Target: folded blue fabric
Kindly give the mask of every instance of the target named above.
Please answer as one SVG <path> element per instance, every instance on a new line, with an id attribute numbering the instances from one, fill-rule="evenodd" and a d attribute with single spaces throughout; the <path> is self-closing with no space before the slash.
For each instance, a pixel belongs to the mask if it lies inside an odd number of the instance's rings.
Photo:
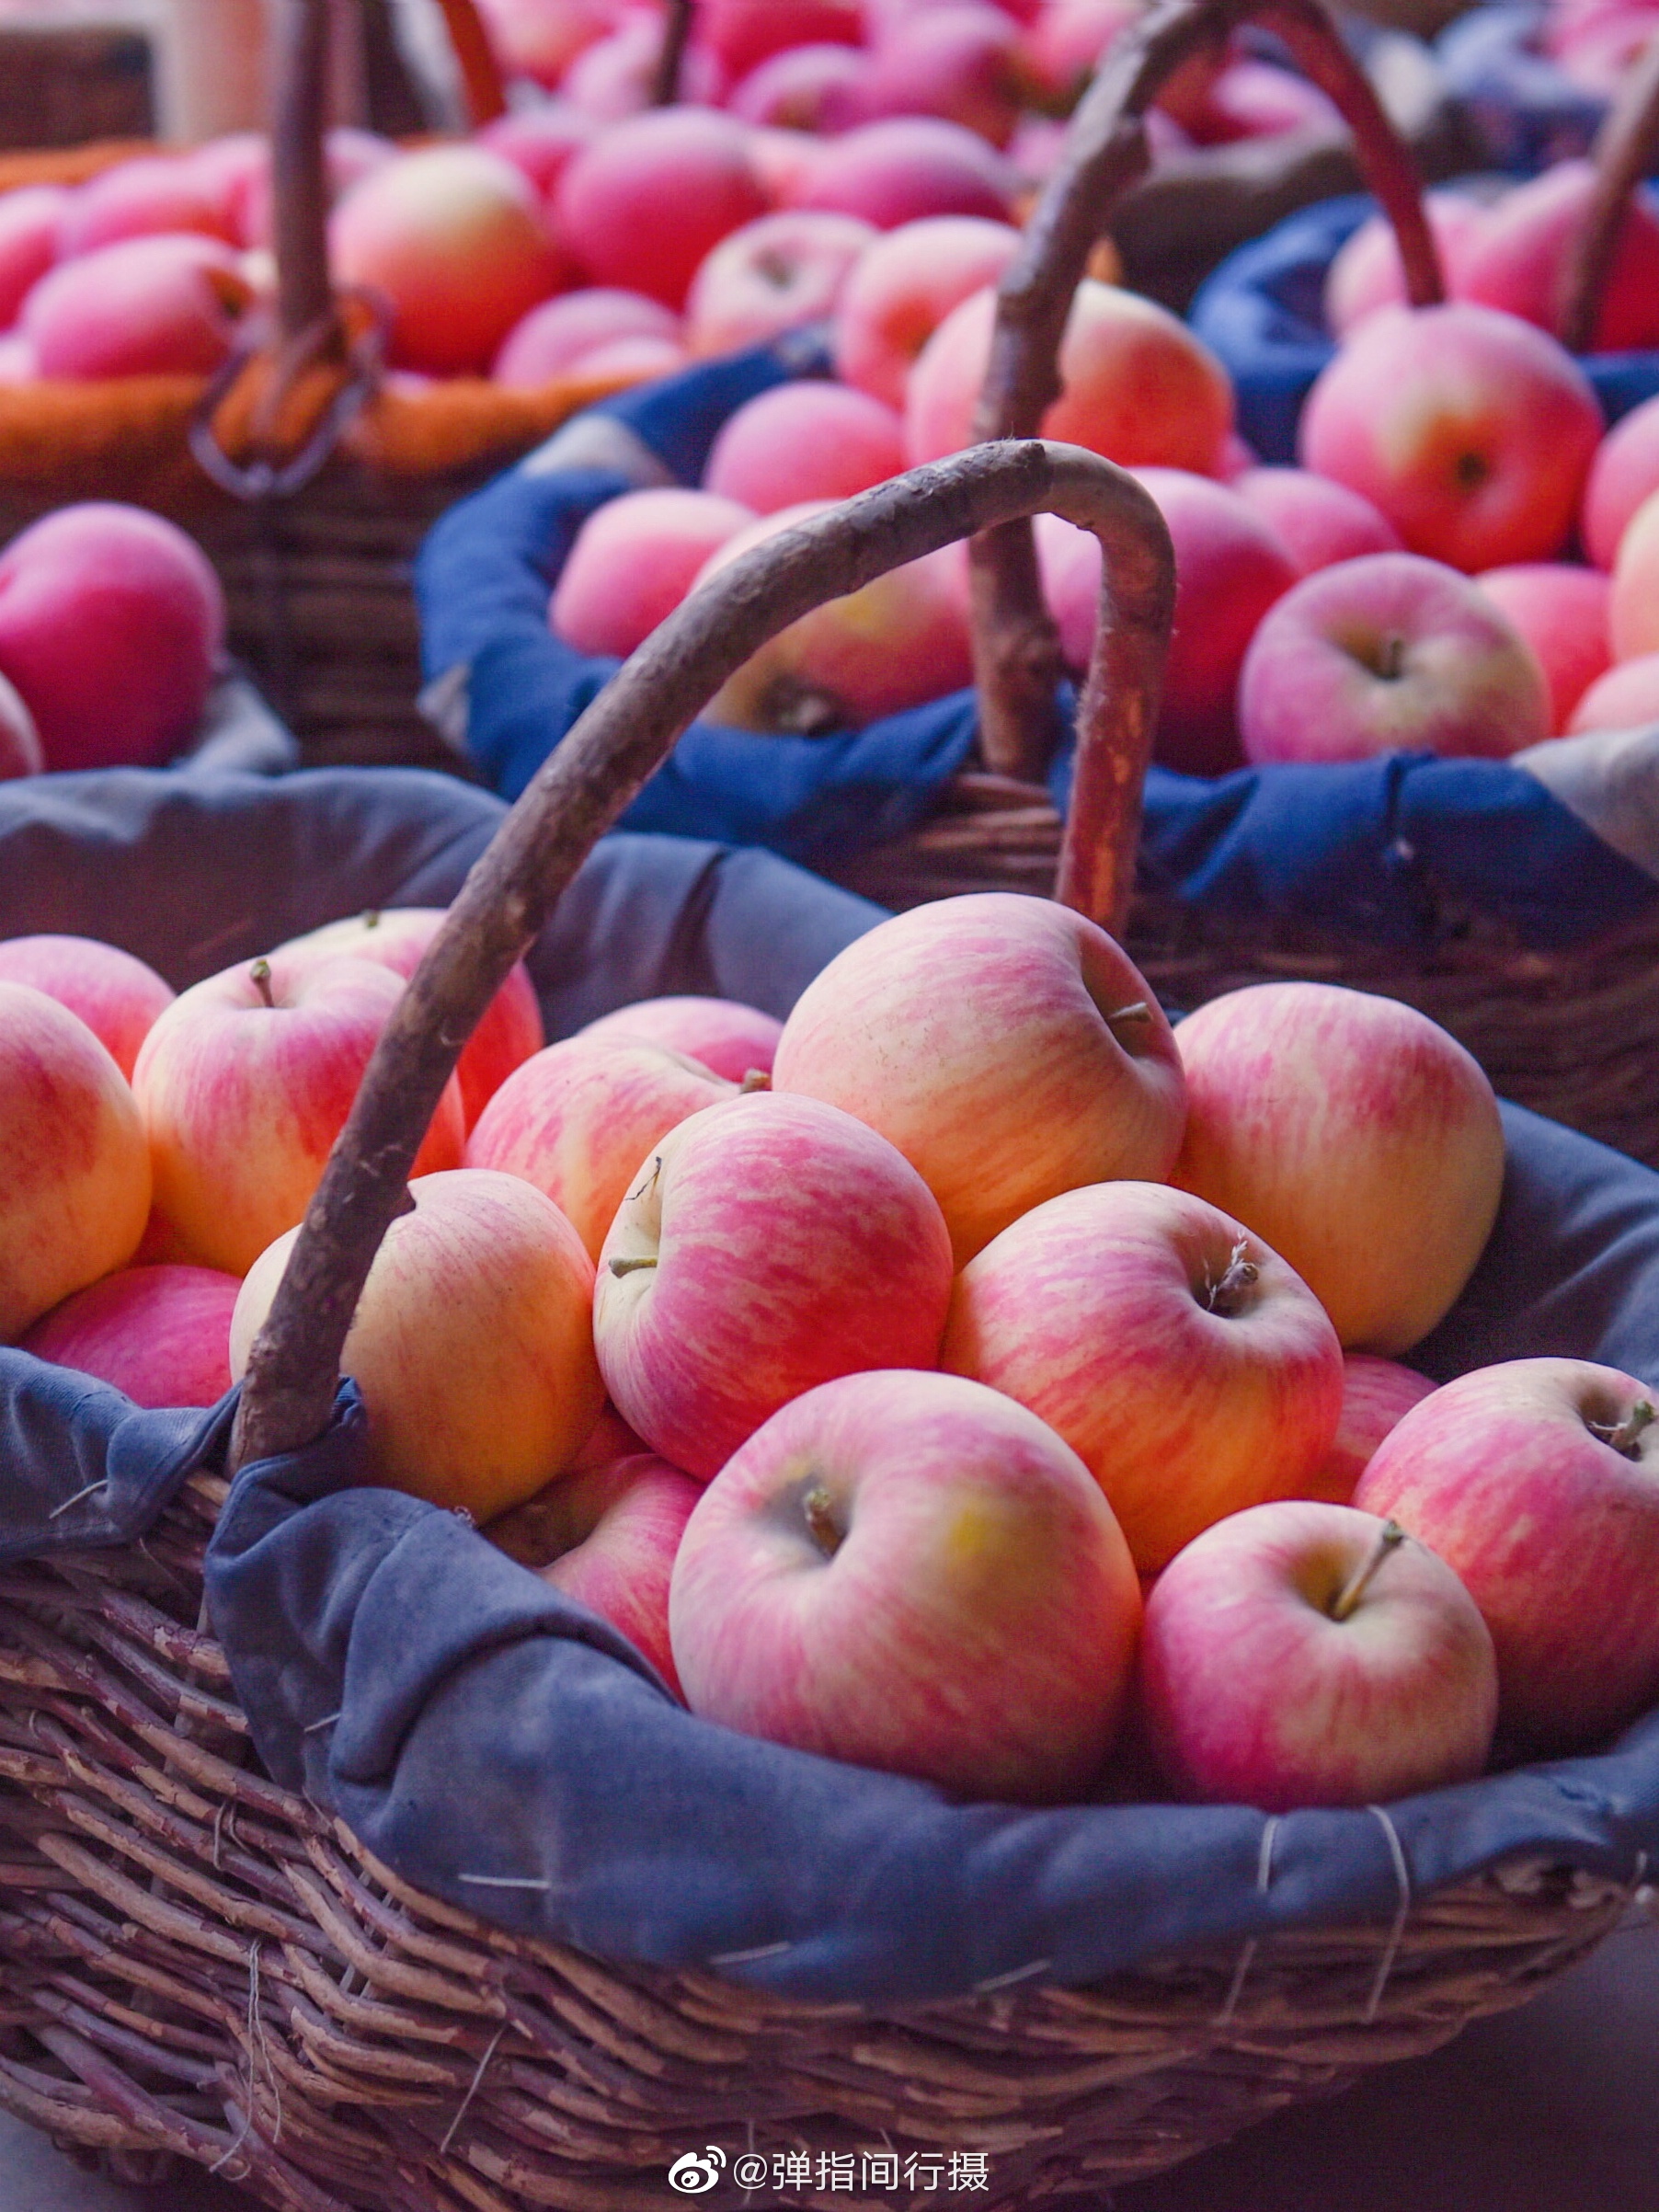
<path id="1" fill-rule="evenodd" d="M 712 1969 L 804 2000 L 901 2005 L 1037 1977 L 1081 1983 L 1159 1953 L 1287 1927 L 1390 1915 L 1400 1901 L 1387 1825 L 1375 1812 L 1302 1811 L 1277 1825 L 1267 1886 L 1259 1884 L 1264 1822 L 1250 1808 L 1101 1804 L 1043 1811 L 954 1803 L 933 1787 L 769 1746 L 692 1718 L 619 1635 L 446 1513 L 364 1483 L 364 1417 L 348 1385 L 328 1435 L 312 1450 L 243 1471 L 209 1551 L 210 1605 L 261 1757 L 276 1779 L 344 1818 L 374 1853 L 416 1885 L 506 1926 L 653 1966 Z M 1530 1115 L 1505 1108 L 1509 1171 L 1494 1236 L 1464 1300 L 1413 1359 L 1442 1379 L 1472 1364 L 1547 1351 L 1610 1360 L 1659 1381 L 1659 1175 Z M 1521 1853 L 1623 1878 L 1659 1844 L 1659 1713 L 1604 1755 L 1529 1768 L 1389 1806 L 1414 1896 Z"/>
<path id="2" fill-rule="evenodd" d="M 1617 851 L 1524 766 L 1400 754 L 1350 765 L 1248 770 L 1209 783 L 1155 768 L 1147 782 L 1140 885 L 1224 923 L 1325 928 L 1391 946 L 1429 947 L 1482 918 L 1543 949 L 1577 943 L 1648 913 L 1659 898 L 1659 857 Z M 515 797 L 616 670 L 615 660 L 579 654 L 547 628 L 547 600 L 582 521 L 640 481 L 640 464 L 695 476 L 727 410 L 801 367 L 799 349 L 756 349 L 622 395 L 577 421 L 624 432 L 624 465 L 523 464 L 449 512 L 428 539 L 418 570 L 428 675 L 461 698 L 466 750 L 497 791 Z M 972 754 L 978 732 L 975 695 L 963 691 L 856 731 L 812 739 L 770 736 L 696 721 L 622 818 L 626 829 L 763 847 L 807 865 L 831 869 L 918 822 Z M 1226 313 L 1272 330 L 1262 398 L 1277 377 L 1287 426 L 1330 347 L 1296 341 L 1297 314 L 1314 315 L 1333 235 L 1357 222 L 1370 202 L 1357 199 L 1295 218 L 1273 237 L 1306 236 L 1271 284 L 1240 284 L 1223 297 Z M 1057 806 L 1066 809 L 1072 762 L 1063 748 L 1048 779 Z M 1060 687 L 1056 723 L 1070 728 L 1073 694 Z"/>
<path id="3" fill-rule="evenodd" d="M 1189 319 L 1195 331 L 1220 357 L 1235 384 L 1238 430 L 1264 462 L 1293 465 L 1297 459 L 1297 427 L 1308 391 L 1337 350 L 1324 322 L 1322 298 L 1325 277 L 1338 250 L 1376 208 L 1368 195 L 1344 195 L 1302 210 L 1228 258 L 1208 277 L 1195 296 Z M 1659 391 L 1659 350 L 1586 355 L 1579 359 L 1609 424 Z"/>

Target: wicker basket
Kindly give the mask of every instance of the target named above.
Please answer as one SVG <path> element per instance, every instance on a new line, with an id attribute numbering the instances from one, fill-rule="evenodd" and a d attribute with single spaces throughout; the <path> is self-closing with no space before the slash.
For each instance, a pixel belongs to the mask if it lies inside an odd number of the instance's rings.
<path id="1" fill-rule="evenodd" d="M 1173 901 L 1138 900 L 1123 934 L 1143 972 L 1171 1004 L 1188 1008 L 1247 982 L 1310 975 L 1402 999 L 1439 1020 L 1476 1055 L 1505 1095 L 1659 1165 L 1659 1087 L 1652 1079 L 1659 1040 L 1659 920 L 1563 951 L 1537 953 L 1497 926 L 1448 914 L 1443 938 L 1428 950 L 1395 948 L 1293 926 L 1225 924 Z M 898 908 L 955 892 L 997 887 L 1047 893 L 1061 854 L 1063 825 L 1039 779 L 1052 739 L 1058 644 L 1038 588 L 1026 522 L 975 541 L 977 639 L 984 767 L 956 777 L 935 811 L 905 836 L 826 872 L 876 900 Z M 1318 74 L 1331 59 L 1317 6 L 1299 0 L 1164 0 L 1121 47 L 1080 110 L 1068 156 L 1027 232 L 1027 249 L 1003 281 L 997 341 L 979 423 L 986 437 L 1032 435 L 1057 389 L 1054 350 L 1092 237 L 1139 159 L 1138 120 L 1169 71 L 1203 39 L 1248 17 L 1296 34 L 1298 54 Z M 1395 223 L 1413 303 L 1427 305 L 1441 297 L 1440 273 L 1408 155 L 1350 66 L 1337 60 L 1321 80 L 1347 104 L 1374 188 Z M 1624 192 L 1640 168 L 1640 134 L 1621 126 L 1607 172 Z M 1619 206 L 1604 206 L 1584 264 L 1602 268 Z M 1659 102 L 1643 86 L 1642 115 Z"/>
<path id="2" fill-rule="evenodd" d="M 377 389 L 372 345 L 336 327 L 326 272 L 321 143 L 328 0 L 293 0 L 280 17 L 285 39 L 275 128 L 281 344 L 305 348 L 311 362 L 266 431 L 257 429 L 271 364 L 256 359 L 225 392 L 186 377 L 144 377 L 101 384 L 0 384 L 0 541 L 67 500 L 119 497 L 167 513 L 200 539 L 226 587 L 230 649 L 246 664 L 301 739 L 308 762 L 460 766 L 419 711 L 418 627 L 409 586 L 414 556 L 426 532 L 447 506 L 540 441 L 578 408 L 627 380 L 566 377 L 531 393 L 465 378 L 419 393 Z M 0 189 L 28 181 L 78 182 L 143 148 L 110 141 L 62 155 L 0 159 Z M 477 120 L 501 104 L 473 0 L 443 0 Z"/>
<path id="3" fill-rule="evenodd" d="M 256 1772 L 223 1654 L 201 1624 L 202 1553 L 226 1485 L 198 1474 L 144 1541 L 125 1553 L 54 1557 L 0 1577 L 0 2105 L 142 2177 L 167 2154 L 210 2168 L 292 2212 L 643 2211 L 662 2202 L 664 2166 L 690 2148 L 807 2156 L 807 2180 L 768 2188 L 761 2201 L 833 2205 L 816 2159 L 855 2161 L 854 2202 L 941 2204 L 975 2160 L 989 2205 L 1028 2204 L 1154 2172 L 1299 2098 L 1329 2093 L 1366 2066 L 1436 2047 L 1470 2017 L 1520 2001 L 1613 1928 L 1628 1891 L 1534 1863 L 1427 1897 L 1409 1893 L 1379 1924 L 1304 1931 L 1146 1965 L 1089 1989 L 1004 1986 L 889 2016 L 762 1999 L 714 1975 L 651 1971 L 516 1937 L 413 1891 L 323 1813 Z M 896 481 L 730 566 L 646 644 L 543 771 L 474 872 L 387 1033 L 302 1233 L 245 1385 L 233 1461 L 299 1448 L 326 1423 L 346 1323 L 460 1041 L 604 829 L 722 679 L 786 620 L 968 529 L 1047 506 L 1102 534 L 1111 584 L 1084 705 L 1085 790 L 1106 790 L 1104 858 L 1075 857 L 1065 872 L 1097 911 L 1119 898 L 1173 591 L 1168 537 L 1133 481 L 1073 449 L 1001 443 Z M 729 2177 L 708 2201 L 742 2201 Z"/>

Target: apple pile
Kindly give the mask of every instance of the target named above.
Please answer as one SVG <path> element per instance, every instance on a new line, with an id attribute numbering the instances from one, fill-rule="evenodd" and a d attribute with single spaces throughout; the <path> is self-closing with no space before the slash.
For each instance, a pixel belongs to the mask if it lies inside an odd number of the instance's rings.
<path id="1" fill-rule="evenodd" d="M 1493 1758 L 1592 1745 L 1659 1697 L 1659 1643 L 1646 1599 L 1659 1558 L 1659 1424 L 1641 1382 L 1581 1360 L 1527 1359 L 1435 1388 L 1401 1361 L 1463 1289 L 1493 1222 L 1505 1168 L 1502 1127 L 1486 1078 L 1454 1039 L 1408 1007 L 1328 985 L 1285 983 L 1229 993 L 1172 1031 L 1138 972 L 1104 931 L 1051 903 L 987 894 L 927 906 L 883 923 L 830 961 L 782 1025 L 756 1010 L 692 997 L 644 1002 L 546 1047 L 522 973 L 509 980 L 463 1054 L 353 1317 L 343 1362 L 364 1395 L 372 1479 L 472 1515 L 503 1548 L 626 1633 L 697 1714 L 783 1744 L 930 1780 L 957 1794 L 1056 1803 L 1118 1786 L 1149 1758 L 1171 1793 L 1277 1806 L 1370 1802 L 1479 1774 Z M 137 961 L 83 939 L 24 938 L 0 946 L 0 1335 L 157 1403 L 208 1403 L 244 1366 L 372 1043 L 439 916 L 418 910 L 337 923 L 175 996 Z"/>
<path id="2" fill-rule="evenodd" d="M 217 575 L 192 539 L 153 511 L 109 502 L 90 502 L 58 510 L 20 533 L 0 555 L 0 780 L 40 772 L 160 765 L 188 745 L 198 728 L 223 651 L 226 612 Z"/>

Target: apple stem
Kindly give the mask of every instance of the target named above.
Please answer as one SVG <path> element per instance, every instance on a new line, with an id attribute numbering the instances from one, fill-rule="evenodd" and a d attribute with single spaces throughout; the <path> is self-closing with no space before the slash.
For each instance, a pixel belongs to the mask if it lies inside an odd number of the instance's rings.
<path id="1" fill-rule="evenodd" d="M 1621 1455 L 1633 1460 L 1639 1456 L 1638 1446 L 1641 1436 L 1656 1416 L 1654 1405 L 1644 1398 L 1637 1401 L 1624 1418 L 1617 1423 L 1588 1423 L 1591 1431 Z"/>
<path id="2" fill-rule="evenodd" d="M 250 971 L 251 977 L 257 988 L 266 1008 L 274 1008 L 275 1003 L 271 987 L 271 970 L 268 960 L 262 957 L 253 963 Z"/>
<path id="3" fill-rule="evenodd" d="M 379 926 L 383 917 L 383 910 L 377 909 L 365 910 L 361 918 L 364 928 L 372 930 Z"/>
<path id="4" fill-rule="evenodd" d="M 770 1091 L 772 1087 L 772 1077 L 766 1070 L 749 1069 L 743 1077 L 738 1090 L 744 1095 Z"/>
<path id="5" fill-rule="evenodd" d="M 1379 1531 L 1366 1560 L 1338 1596 L 1331 1609 L 1331 1617 L 1337 1622 L 1346 1621 L 1356 1609 L 1379 1566 L 1406 1539 L 1406 1531 L 1395 1521 L 1388 1519 Z"/>
<path id="6" fill-rule="evenodd" d="M 1129 1003 L 1105 1015 L 1104 1019 L 1108 1029 L 1115 1030 L 1120 1023 L 1133 1026 L 1151 1024 L 1154 1018 L 1153 1010 L 1150 1001 L 1140 1000 Z"/>
<path id="7" fill-rule="evenodd" d="M 1260 1271 L 1257 1266 L 1246 1257 L 1248 1242 L 1241 1238 L 1232 1247 L 1228 1266 L 1220 1278 L 1207 1285 L 1207 1305 L 1209 1311 L 1229 1318 L 1235 1313 L 1242 1294 L 1257 1282 Z"/>
<path id="8" fill-rule="evenodd" d="M 613 1277 L 620 1278 L 636 1271 L 658 1267 L 658 1258 L 653 1255 L 625 1256 L 613 1257 L 608 1264 Z"/>
<path id="9" fill-rule="evenodd" d="M 826 1558 L 833 1557 L 843 1539 L 843 1532 L 835 1519 L 831 1496 L 828 1489 L 819 1483 L 806 1492 L 802 1501 L 807 1530 L 814 1542 Z"/>
<path id="10" fill-rule="evenodd" d="M 1403 637 L 1398 634 L 1390 634 L 1383 638 L 1379 650 L 1378 672 L 1384 680 L 1394 681 L 1399 679 L 1402 670 L 1405 645 Z"/>

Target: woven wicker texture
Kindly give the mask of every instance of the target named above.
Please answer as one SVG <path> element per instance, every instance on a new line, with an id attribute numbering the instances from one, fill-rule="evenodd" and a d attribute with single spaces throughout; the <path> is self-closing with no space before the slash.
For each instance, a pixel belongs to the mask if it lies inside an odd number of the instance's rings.
<path id="1" fill-rule="evenodd" d="M 1624 1890 L 1535 1869 L 1435 1896 L 1388 1925 L 1302 1934 L 1129 1973 L 1093 1990 L 1007 1990 L 891 2020 L 777 2003 L 713 1977 L 647 1973 L 513 1938 L 408 1890 L 312 1806 L 272 1787 L 246 1764 L 246 1736 L 217 1645 L 200 1633 L 200 1558 L 224 1485 L 198 1476 L 140 1547 L 9 1570 L 0 1592 L 0 2106 L 65 2141 L 102 2150 L 135 2177 L 165 2152 L 213 2170 L 291 2212 L 646 2211 L 664 2203 L 667 2165 L 690 2146 L 781 2155 L 887 2154 L 940 2167 L 940 2186 L 901 2192 L 918 2208 L 946 2200 L 950 2153 L 984 2153 L 988 2205 L 1026 2204 L 1157 2171 L 1295 2100 L 1339 2090 L 1359 2068 L 1435 2048 L 1470 2017 L 1519 2002 L 1610 1931 L 1627 1901 Z M 808 2186 L 765 2200 L 827 2206 L 861 2200 Z"/>
<path id="2" fill-rule="evenodd" d="M 1419 1007 L 1458 1037 L 1481 1062 L 1500 1094 L 1653 1164 L 1659 1164 L 1659 920 L 1566 951 L 1539 952 L 1464 916 L 1444 915 L 1445 938 L 1429 951 L 1379 946 L 1333 933 L 1227 931 L 1210 918 L 1171 903 L 1141 899 L 1132 911 L 1127 945 L 1166 1005 L 1185 1010 L 1245 984 L 1295 978 L 1328 980 L 1400 999 Z M 1046 897 L 1053 888 L 1062 826 L 1045 788 L 970 772 L 954 779 L 938 811 L 905 838 L 863 854 L 835 874 L 839 881 L 884 904 L 899 909 L 963 891 L 1005 888 Z"/>

